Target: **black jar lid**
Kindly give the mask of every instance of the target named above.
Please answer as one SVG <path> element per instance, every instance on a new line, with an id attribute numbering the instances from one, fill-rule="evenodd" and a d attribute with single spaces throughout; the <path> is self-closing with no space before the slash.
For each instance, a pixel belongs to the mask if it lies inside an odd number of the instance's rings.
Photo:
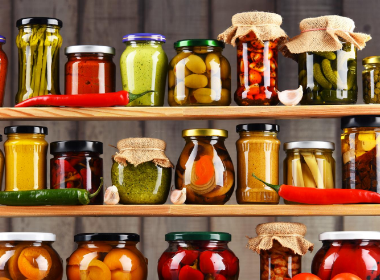
<path id="1" fill-rule="evenodd" d="M 4 128 L 4 134 L 9 135 L 7 134 L 22 133 L 42 134 L 48 135 L 48 129 L 47 127 L 39 126 L 8 126 Z"/>
<path id="2" fill-rule="evenodd" d="M 16 21 L 16 27 L 24 26 L 25 25 L 33 25 L 37 24 L 44 25 L 53 25 L 58 26 L 61 28 L 63 25 L 62 21 L 56 18 L 42 17 L 28 17 L 26 18 L 22 18 Z"/>
<path id="3" fill-rule="evenodd" d="M 74 236 L 74 242 L 98 241 L 132 241 L 139 242 L 141 237 L 137 234 L 133 233 L 81 233 L 83 234 L 78 234 Z"/>
<path id="4" fill-rule="evenodd" d="M 227 242 L 231 241 L 231 234 L 223 232 L 172 232 L 165 235 L 165 241 L 182 241 L 180 240 L 189 241 L 227 241 Z"/>
<path id="5" fill-rule="evenodd" d="M 103 144 L 102 142 L 94 141 L 76 140 L 72 140 L 70 141 L 60 141 L 52 142 L 50 145 L 50 153 L 52 154 L 56 153 L 77 152 L 92 152 L 96 153 L 103 154 Z"/>
<path id="6" fill-rule="evenodd" d="M 349 128 L 364 127 L 380 127 L 380 115 L 359 115 L 357 116 L 351 116 L 343 117 L 341 120 L 341 129 Z"/>
<path id="7" fill-rule="evenodd" d="M 259 131 L 274 132 L 278 133 L 280 130 L 279 125 L 275 124 L 257 123 L 253 123 L 249 124 L 241 124 L 236 126 L 236 132 L 251 131 Z"/>

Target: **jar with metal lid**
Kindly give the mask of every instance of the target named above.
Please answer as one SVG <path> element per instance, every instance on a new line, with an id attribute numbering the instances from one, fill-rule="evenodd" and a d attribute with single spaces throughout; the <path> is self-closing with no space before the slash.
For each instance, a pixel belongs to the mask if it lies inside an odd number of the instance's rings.
<path id="1" fill-rule="evenodd" d="M 122 54 L 120 60 L 121 75 L 123 87 L 123 89 L 134 94 L 141 94 L 147 91 L 154 91 L 144 95 L 130 103 L 126 106 L 163 106 L 164 102 L 167 70 L 168 61 L 167 56 L 162 46 L 166 41 L 166 39 L 163 35 L 151 33 L 136 33 L 124 36 L 123 41 L 126 45 L 126 48 Z"/>
<path id="2" fill-rule="evenodd" d="M 220 280 L 224 279 L 237 280 L 239 277 L 239 260 L 229 248 L 228 244 L 231 240 L 231 234 L 220 232 L 172 232 L 165 235 L 165 239 L 170 245 L 161 256 L 158 262 L 158 274 L 159 280 L 163 280 L 172 279 L 172 280 L 185 279 L 197 280 L 210 279 Z"/>
<path id="3" fill-rule="evenodd" d="M 355 116 L 343 117 L 341 120 L 341 126 L 342 132 L 341 137 L 342 161 L 342 188 L 347 189 L 360 189 L 372 191 L 380 193 L 380 177 L 379 154 L 380 132 L 380 116 L 370 115 L 364 116 Z"/>
<path id="4" fill-rule="evenodd" d="M 0 107 L 4 106 L 3 105 L 4 95 L 6 82 L 8 67 L 8 59 L 6 54 L 3 49 L 3 45 L 6 43 L 6 39 L 4 36 L 0 35 Z"/>
<path id="5" fill-rule="evenodd" d="M 54 156 L 50 161 L 50 188 L 52 189 L 75 188 L 84 189 L 92 193 L 96 192 L 100 185 L 103 174 L 103 160 L 100 156 L 103 152 L 103 142 L 91 141 L 71 140 L 73 141 L 64 141 L 52 142 L 50 145 L 50 153 Z M 103 204 L 103 188 L 98 195 L 91 200 L 90 204 Z"/>
<path id="6" fill-rule="evenodd" d="M 68 60 L 65 66 L 65 94 L 68 95 L 116 92 L 116 67 L 113 61 L 113 58 L 115 54 L 115 48 L 107 46 L 85 45 L 78 45 L 76 46 L 70 46 L 65 48 L 65 53 L 67 56 Z"/>
<path id="7" fill-rule="evenodd" d="M 46 165 L 48 144 L 45 140 L 45 135 L 49 134 L 47 127 L 37 126 L 9 126 L 4 128 L 4 133 L 8 138 L 4 144 L 5 158 L 5 191 L 35 190 L 40 189 L 46 189 Z"/>
<path id="8" fill-rule="evenodd" d="M 87 279 L 96 279 L 103 280 L 120 279 L 143 280 L 147 280 L 147 267 L 148 261 L 136 247 L 137 243 L 140 242 L 140 235 L 133 233 L 85 233 L 75 235 L 74 240 L 78 245 L 76 249 L 67 260 L 66 272 L 68 280 Z"/>
<path id="9" fill-rule="evenodd" d="M 60 95 L 59 78 L 59 55 L 62 42 L 62 38 L 59 32 L 62 27 L 62 21 L 54 18 L 36 17 L 18 19 L 16 25 L 20 31 L 16 39 L 16 43 L 18 48 L 19 71 L 18 80 L 18 91 L 16 95 L 16 104 L 17 104 L 29 98 L 44 95 Z"/>
<path id="10" fill-rule="evenodd" d="M 228 135 L 227 130 L 217 129 L 190 129 L 182 131 L 182 136 L 185 140 L 186 144 L 180 156 L 176 167 L 175 180 L 175 188 L 181 190 L 186 188 L 186 204 L 225 204 L 230 198 L 234 189 L 235 176 L 233 164 L 224 142 Z"/>
<path id="11" fill-rule="evenodd" d="M 236 129 L 240 136 L 236 143 L 238 168 L 237 166 L 237 188 L 236 195 L 238 204 L 279 204 L 279 196 L 276 191 L 255 179 L 252 175 L 253 173 L 263 180 L 271 184 L 279 184 L 279 156 L 280 142 L 277 137 L 279 130 L 279 126 L 275 124 L 255 123 L 250 124 L 242 124 L 237 126 Z"/>
<path id="12" fill-rule="evenodd" d="M 363 59 L 362 63 L 365 68 L 362 73 L 363 93 L 363 99 L 366 104 L 380 104 L 380 56 L 371 56 Z"/>
<path id="13" fill-rule="evenodd" d="M 222 54 L 225 45 L 222 41 L 207 39 L 192 39 L 190 40 L 181 40 L 174 43 L 177 54 L 171 61 L 169 65 L 168 80 L 168 101 L 170 106 L 228 106 L 231 102 L 231 68 L 229 62 Z"/>
<path id="14" fill-rule="evenodd" d="M 370 231 L 342 231 L 340 232 L 326 232 L 319 235 L 319 240 L 323 242 L 323 246 L 316 254 L 312 263 L 312 273 L 318 276 L 323 280 L 329 280 L 341 273 L 350 273 L 360 277 L 360 279 L 372 280 L 379 279 L 380 275 L 379 262 L 380 264 L 380 232 Z"/>
<path id="15" fill-rule="evenodd" d="M 16 280 L 37 279 L 48 279 L 61 280 L 63 276 L 63 269 L 62 260 L 58 254 L 52 246 L 52 243 L 56 241 L 56 235 L 51 233 L 31 232 L 0 232 L 0 258 L 1 262 L 0 269 L 0 278 L 5 280 L 10 279 Z"/>

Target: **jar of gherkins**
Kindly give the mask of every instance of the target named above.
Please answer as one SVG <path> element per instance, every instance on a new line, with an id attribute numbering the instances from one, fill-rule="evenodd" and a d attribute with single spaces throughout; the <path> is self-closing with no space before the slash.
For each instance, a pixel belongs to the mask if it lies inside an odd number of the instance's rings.
<path id="1" fill-rule="evenodd" d="M 363 96 L 365 104 L 376 104 L 380 103 L 380 56 L 372 56 L 365 58 L 362 62 L 365 69 L 362 73 L 363 91 Z"/>

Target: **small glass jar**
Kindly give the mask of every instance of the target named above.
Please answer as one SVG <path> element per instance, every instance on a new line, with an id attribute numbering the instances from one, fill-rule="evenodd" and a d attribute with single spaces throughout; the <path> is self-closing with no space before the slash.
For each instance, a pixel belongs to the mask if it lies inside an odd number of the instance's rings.
<path id="1" fill-rule="evenodd" d="M 363 99 L 366 104 L 380 104 L 380 56 L 371 56 L 363 59 L 362 63 L 365 69 L 362 73 L 363 93 Z"/>
<path id="2" fill-rule="evenodd" d="M 239 133 L 240 137 L 236 143 L 237 153 L 238 170 L 237 181 L 237 188 L 236 195 L 238 204 L 279 204 L 279 195 L 272 189 L 254 178 L 252 173 L 263 180 L 271 184 L 279 184 L 279 157 L 280 141 L 276 138 L 279 131 L 279 126 L 275 124 L 253 123 L 251 124 L 241 124 L 236 127 L 236 131 Z"/>
<path id="3" fill-rule="evenodd" d="M 217 204 L 221 205 L 226 203 L 230 198 L 234 190 L 235 176 L 233 164 L 229 154 L 225 146 L 224 141 L 228 136 L 228 131 L 219 129 L 190 129 L 182 131 L 182 135 L 186 142 L 186 144 L 180 156 L 176 167 L 175 180 L 175 185 L 176 189 L 181 189 L 186 188 L 186 204 Z"/>
<path id="4" fill-rule="evenodd" d="M 56 241 L 56 235 L 51 233 L 29 232 L 1 232 L 0 235 L 0 278 L 5 280 L 10 279 L 24 280 L 31 279 L 51 279 L 58 280 L 63 278 L 63 269 L 62 260 L 51 244 Z"/>
<path id="5" fill-rule="evenodd" d="M 45 135 L 49 134 L 47 127 L 37 126 L 9 126 L 4 128 L 4 133 L 8 138 L 4 144 L 5 158 L 5 191 L 14 191 L 29 190 L 46 189 L 47 155 L 48 144 L 45 140 Z"/>
<path id="6" fill-rule="evenodd" d="M 6 42 L 6 38 L 4 36 L 0 35 L 0 107 L 4 106 L 3 105 L 4 96 L 5 90 L 6 81 L 8 68 L 8 59 L 6 54 L 3 50 L 3 46 Z"/>
<path id="7" fill-rule="evenodd" d="M 84 189 L 92 193 L 96 192 L 100 186 L 101 180 L 103 176 L 103 160 L 100 156 L 103 152 L 103 143 L 95 141 L 86 141 L 75 140 L 71 141 L 64 141 L 52 142 L 50 145 L 50 153 L 54 156 L 50 161 L 50 189 L 54 189 L 75 188 Z M 90 204 L 103 204 L 103 188 L 98 195 L 91 200 Z"/>
<path id="8" fill-rule="evenodd" d="M 85 94 L 116 92 L 116 67 L 113 61 L 113 58 L 115 54 L 115 50 L 113 47 L 105 46 L 83 45 L 74 46 L 66 47 L 65 50 L 68 60 L 65 66 L 65 94 L 68 95 Z"/>
<path id="9" fill-rule="evenodd" d="M 378 267 L 380 262 L 380 232 L 368 231 L 343 231 L 339 232 L 326 232 L 319 235 L 319 240 L 323 242 L 323 246 L 316 254 L 312 262 L 312 273 L 321 278 L 321 280 L 328 280 L 332 279 L 337 275 L 343 273 L 350 273 L 360 277 L 360 279 L 372 280 L 379 279 L 380 275 L 380 271 Z"/>
<path id="10" fill-rule="evenodd" d="M 59 55 L 62 42 L 62 38 L 59 32 L 62 26 L 62 22 L 58 19 L 52 18 L 32 17 L 34 18 L 23 18 L 18 20 L 16 25 L 20 31 L 16 39 L 16 43 L 18 48 L 19 71 L 18 80 L 18 91 L 16 95 L 16 104 L 17 104 L 29 98 L 44 95 L 60 95 L 59 78 Z"/>
<path id="11" fill-rule="evenodd" d="M 298 54 L 298 67 L 299 71 L 298 75 L 299 85 L 302 85 L 304 91 L 301 105 L 318 105 L 329 104 L 333 105 L 348 104 L 355 104 L 357 101 L 358 86 L 357 88 L 357 49 L 352 43 L 342 42 L 343 47 L 340 50 L 328 52 L 310 52 Z"/>
<path id="12" fill-rule="evenodd" d="M 68 280 L 87 279 L 100 279 L 105 280 L 118 279 L 147 280 L 147 267 L 148 261 L 136 247 L 137 243 L 141 240 L 139 234 L 129 233 L 90 233 L 88 234 L 79 234 L 75 235 L 74 240 L 79 246 L 66 261 L 67 265 L 66 270 Z"/>
<path id="13" fill-rule="evenodd" d="M 231 102 L 231 68 L 229 62 L 222 54 L 225 45 L 222 41 L 207 39 L 194 39 L 190 40 L 182 40 L 174 43 L 177 54 L 170 62 L 168 76 L 168 101 L 170 106 L 228 106 Z"/>
<path id="14" fill-rule="evenodd" d="M 161 256 L 158 262 L 158 274 L 159 280 L 165 280 L 170 279 L 174 280 L 183 279 L 199 280 L 208 279 L 223 280 L 221 279 L 237 280 L 239 277 L 239 260 L 232 251 L 228 248 L 228 244 L 231 240 L 231 235 L 227 233 L 217 232 L 173 232 L 165 235 L 165 239 L 170 245 Z"/>
<path id="15" fill-rule="evenodd" d="M 163 106 L 164 102 L 167 70 L 168 61 L 167 56 L 162 46 L 166 41 L 165 37 L 159 34 L 147 33 L 137 33 L 124 36 L 123 41 L 126 45 L 126 48 L 122 54 L 120 60 L 121 76 L 123 85 L 123 89 L 134 94 L 140 94 L 149 91 L 154 91 L 154 92 L 146 94 L 130 103 L 126 106 Z"/>

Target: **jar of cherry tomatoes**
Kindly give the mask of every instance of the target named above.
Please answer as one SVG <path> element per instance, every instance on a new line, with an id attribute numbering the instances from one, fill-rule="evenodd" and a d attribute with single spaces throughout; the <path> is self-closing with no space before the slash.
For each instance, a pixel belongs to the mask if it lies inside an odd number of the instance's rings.
<path id="1" fill-rule="evenodd" d="M 232 251 L 228 248 L 228 244 L 231 240 L 231 235 L 227 233 L 217 232 L 174 232 L 166 234 L 165 239 L 169 244 L 169 246 L 159 259 L 158 264 L 158 272 L 159 280 L 175 280 L 182 279 L 201 280 L 205 279 L 224 280 L 234 280 L 238 279 L 239 273 L 239 260 Z"/>

